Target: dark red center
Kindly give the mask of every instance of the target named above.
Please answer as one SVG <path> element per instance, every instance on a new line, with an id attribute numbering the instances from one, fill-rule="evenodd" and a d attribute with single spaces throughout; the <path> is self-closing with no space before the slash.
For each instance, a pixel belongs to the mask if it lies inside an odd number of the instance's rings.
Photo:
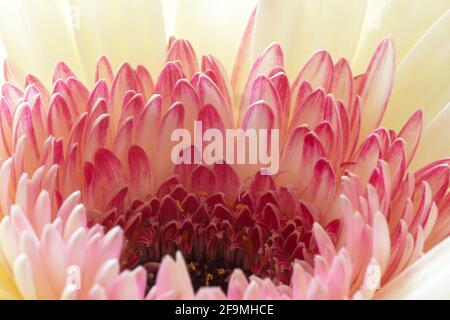
<path id="1" fill-rule="evenodd" d="M 211 194 L 204 192 L 188 193 L 175 176 L 161 186 L 155 197 L 143 200 L 135 200 L 129 209 L 113 207 L 97 220 L 108 229 L 118 225 L 124 228 L 127 243 L 122 258 L 122 268 L 133 268 L 141 264 L 148 270 L 150 288 L 154 283 L 159 264 L 164 255 L 173 255 L 178 251 L 183 254 L 195 289 L 204 286 L 219 286 L 226 289 L 232 271 L 238 268 L 248 275 L 255 275 L 262 278 L 268 277 L 277 283 L 289 284 L 292 270 L 292 262 L 296 259 L 312 262 L 313 256 L 317 251 L 311 232 L 313 219 L 308 207 L 296 199 L 292 192 L 284 188 L 280 190 L 273 188 L 262 190 L 243 189 L 235 199 L 228 199 L 222 191 Z"/>

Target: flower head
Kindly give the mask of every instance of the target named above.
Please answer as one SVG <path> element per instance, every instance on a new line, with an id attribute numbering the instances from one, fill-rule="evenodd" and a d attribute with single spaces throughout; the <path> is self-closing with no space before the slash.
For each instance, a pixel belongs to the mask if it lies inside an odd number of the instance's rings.
<path id="1" fill-rule="evenodd" d="M 0 292 L 7 297 L 42 298 L 92 298 L 206 299 L 339 299 L 401 296 L 401 285 L 412 278 L 411 271 L 432 266 L 423 264 L 422 259 L 446 260 L 450 228 L 449 158 L 437 159 L 423 166 L 416 159 L 424 129 L 424 110 L 413 111 L 398 130 L 384 127 L 382 123 L 393 91 L 396 72 L 396 51 L 392 37 L 384 38 L 375 49 L 365 71 L 357 76 L 346 59 L 334 60 L 326 50 L 316 51 L 293 77 L 286 68 L 285 54 L 280 44 L 272 43 L 262 50 L 248 68 L 250 40 L 259 22 L 254 11 L 246 28 L 231 78 L 227 74 L 227 68 L 213 55 L 198 56 L 193 45 L 187 40 L 170 37 L 163 67 L 158 73 L 152 73 L 143 65 L 122 64 L 115 73 L 109 58 L 103 57 L 97 62 L 94 79 L 83 83 L 64 61 L 56 64 L 51 87 L 33 75 L 26 76 L 24 87 L 17 79 L 22 75 L 7 61 L 0 108 L 0 155 L 2 159 L 0 204 L 3 217 L 0 227 L 0 277 L 8 280 Z M 214 162 L 174 163 L 171 157 L 175 144 L 171 133 L 182 128 L 195 135 L 195 121 L 202 123 L 203 131 L 214 129 L 225 136 L 227 129 L 279 130 L 279 152 L 279 173 L 267 176 L 260 163 L 244 164 L 226 159 Z M 197 157 L 199 144 L 188 144 L 179 154 Z"/>

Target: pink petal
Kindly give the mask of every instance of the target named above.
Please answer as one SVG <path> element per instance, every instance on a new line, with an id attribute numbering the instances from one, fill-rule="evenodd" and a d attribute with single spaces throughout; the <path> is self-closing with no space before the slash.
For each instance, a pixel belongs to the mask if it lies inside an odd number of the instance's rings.
<path id="1" fill-rule="evenodd" d="M 282 112 L 281 101 L 277 91 L 275 87 L 269 78 L 261 75 L 262 76 L 258 76 L 252 86 L 251 93 L 249 100 L 249 105 L 251 105 L 259 101 L 259 100 L 263 100 L 272 110 L 275 118 L 275 128 L 282 128 L 282 124 L 281 120 Z"/>
<path id="2" fill-rule="evenodd" d="M 189 80 L 193 75 L 193 74 L 197 72 L 199 68 L 195 52 L 193 48 L 189 42 L 185 40 L 181 39 L 176 39 L 171 45 L 168 51 L 167 55 L 166 62 L 175 61 L 179 61 L 181 64 L 183 73 Z"/>
<path id="3" fill-rule="evenodd" d="M 259 55 L 254 64 L 249 74 L 243 94 L 241 99 L 240 110 L 240 118 L 247 108 L 249 104 L 249 100 L 253 84 L 257 77 L 261 75 L 265 75 L 268 76 L 271 71 L 275 68 L 284 66 L 284 59 L 282 50 L 279 44 L 273 43 L 264 52 Z"/>
<path id="4" fill-rule="evenodd" d="M 362 137 L 364 137 L 379 125 L 385 112 L 391 94 L 395 76 L 396 66 L 395 49 L 392 39 L 388 37 L 382 41 L 376 50 L 366 71 L 363 83 L 357 92 L 360 95 L 362 103 Z"/>
<path id="5" fill-rule="evenodd" d="M 144 66 L 140 65 L 136 67 L 136 72 L 138 77 L 142 85 L 143 89 L 142 94 L 143 92 L 146 101 L 152 97 L 154 90 L 154 85 L 153 80 L 150 73 Z"/>
<path id="6" fill-rule="evenodd" d="M 120 115 L 123 105 L 123 99 L 126 92 L 130 90 L 135 90 L 133 91 L 138 92 L 139 80 L 136 73 L 133 69 L 128 63 L 124 63 L 120 68 L 117 74 L 114 79 L 112 86 L 111 93 L 111 116 L 114 127 L 116 127 L 118 123 Z"/>
<path id="7" fill-rule="evenodd" d="M 209 77 L 202 75 L 198 81 L 197 88 L 201 103 L 202 106 L 209 104 L 213 105 L 219 113 L 221 117 L 223 122 L 227 128 L 231 127 L 233 122 L 230 107 L 226 102 L 222 94 L 219 89 Z"/>
<path id="8" fill-rule="evenodd" d="M 296 90 L 303 81 L 308 81 L 314 89 L 315 88 L 319 87 L 327 92 L 329 91 L 332 83 L 333 77 L 333 72 L 334 66 L 331 57 L 328 52 L 324 51 L 319 51 L 312 56 L 307 62 L 298 75 L 296 79 L 293 84 L 294 92 L 296 92 Z"/>
<path id="9" fill-rule="evenodd" d="M 415 112 L 401 130 L 398 136 L 404 139 L 405 143 L 406 154 L 406 166 L 408 166 L 414 156 L 416 150 L 418 146 L 422 131 L 423 125 L 423 111 L 419 109 L 416 113 Z"/>
<path id="10" fill-rule="evenodd" d="M 322 89 L 317 89 L 308 96 L 302 105 L 297 105 L 296 110 L 293 116 L 291 123 L 291 129 L 301 125 L 308 125 L 308 127 L 313 128 L 324 119 L 324 114 L 325 94 Z"/>
<path id="11" fill-rule="evenodd" d="M 151 159 L 154 159 L 156 152 L 157 142 L 154 138 L 158 136 L 160 123 L 161 119 L 161 112 L 162 100 L 160 95 L 154 95 L 147 104 L 144 108 L 141 113 L 137 118 L 136 129 L 136 142 L 144 149 Z"/>
<path id="12" fill-rule="evenodd" d="M 97 82 L 101 80 L 105 81 L 109 86 L 112 85 L 114 76 L 109 60 L 106 57 L 102 56 L 97 63 L 96 69 L 95 80 Z"/>
<path id="13" fill-rule="evenodd" d="M 192 174 L 190 185 L 192 192 L 202 194 L 208 194 L 210 195 L 214 193 L 216 189 L 216 178 L 213 172 L 204 166 L 200 166 L 194 170 Z"/>
<path id="14" fill-rule="evenodd" d="M 53 76 L 53 83 L 54 83 L 58 80 L 64 80 L 64 81 L 71 77 L 75 77 L 75 76 L 71 69 L 63 62 L 58 62 L 55 68 L 55 70 Z"/>
<path id="15" fill-rule="evenodd" d="M 253 36 L 256 17 L 256 7 L 249 20 L 243 35 L 235 61 L 236 61 L 233 70 L 231 80 L 231 87 L 234 92 L 238 92 L 238 88 L 245 79 L 242 78 L 246 76 L 246 70 L 244 70 L 245 63 L 247 63 L 252 49 L 252 38 Z"/>
<path id="16" fill-rule="evenodd" d="M 331 91 L 336 97 L 338 99 L 342 100 L 342 101 L 348 110 L 351 106 L 353 95 L 353 76 L 350 67 L 346 59 L 341 59 L 334 65 L 334 72 L 333 79 L 331 87 Z"/>
<path id="17" fill-rule="evenodd" d="M 162 114 L 165 114 L 171 103 L 171 99 L 172 93 L 178 80 L 183 79 L 183 74 L 177 63 L 173 62 L 168 62 L 164 67 L 161 72 L 157 80 L 155 88 L 155 93 L 161 94 L 162 100 Z"/>
<path id="18" fill-rule="evenodd" d="M 158 137 L 158 143 L 157 152 L 158 156 L 155 161 L 155 167 L 159 169 L 155 174 L 157 183 L 160 183 L 166 179 L 171 175 L 173 166 L 171 155 L 172 148 L 175 143 L 171 141 L 171 136 L 175 129 L 182 128 L 183 126 L 185 114 L 185 109 L 183 105 L 179 103 L 176 103 L 170 108 L 162 119 Z"/>
<path id="19" fill-rule="evenodd" d="M 128 153 L 128 161 L 130 180 L 130 193 L 138 198 L 145 198 L 150 192 L 153 188 L 153 175 L 151 166 L 150 161 L 147 156 L 144 150 L 137 146 L 130 146 Z"/>

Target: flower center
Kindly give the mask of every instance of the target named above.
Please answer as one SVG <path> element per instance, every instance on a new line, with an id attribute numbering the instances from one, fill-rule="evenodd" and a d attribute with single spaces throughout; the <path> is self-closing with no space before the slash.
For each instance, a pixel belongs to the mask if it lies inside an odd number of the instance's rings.
<path id="1" fill-rule="evenodd" d="M 291 276 L 293 262 L 297 259 L 312 262 L 312 257 L 317 251 L 311 232 L 313 220 L 307 207 L 296 200 L 287 189 L 255 191 L 250 188 L 242 190 L 235 199 L 228 199 L 224 191 L 211 194 L 204 192 L 190 193 L 178 182 L 177 178 L 171 178 L 156 195 L 143 200 L 134 200 L 126 211 L 115 207 L 106 212 L 97 220 L 108 229 L 120 225 L 124 230 L 126 238 L 126 247 L 122 255 L 122 267 L 130 269 L 140 265 L 144 266 L 148 272 L 148 288 L 154 284 L 159 263 L 165 255 L 175 255 L 178 250 L 183 254 L 194 286 L 197 290 L 200 286 L 221 286 L 225 291 L 233 269 L 240 268 L 246 275 L 255 275 L 262 278 L 270 277 L 274 282 L 288 284 Z"/>

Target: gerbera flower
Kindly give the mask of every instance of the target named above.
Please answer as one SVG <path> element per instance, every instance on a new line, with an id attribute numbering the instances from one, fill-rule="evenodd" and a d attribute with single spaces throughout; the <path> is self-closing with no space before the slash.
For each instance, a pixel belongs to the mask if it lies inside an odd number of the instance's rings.
<path id="1" fill-rule="evenodd" d="M 186 14 L 185 2 L 179 2 L 174 33 L 166 45 L 160 1 L 113 2 L 101 7 L 101 1 L 49 1 L 50 7 L 20 1 L 3 5 L 1 16 L 23 11 L 23 21 L 2 18 L 1 33 L 8 54 L 0 110 L 1 195 L 0 258 L 1 295 L 7 298 L 82 298 L 217 299 L 315 299 L 448 297 L 448 273 L 450 221 L 448 122 L 449 110 L 448 67 L 448 50 L 440 41 L 449 30 L 450 12 L 441 2 L 432 8 L 418 1 L 415 10 L 401 14 L 406 21 L 422 10 L 423 19 L 407 37 L 384 18 L 401 8 L 391 3 L 382 7 L 362 1 L 352 2 L 352 19 L 337 13 L 334 2 L 261 1 L 253 13 L 254 3 L 192 1 L 188 4 L 209 13 L 200 21 Z M 185 128 L 192 132 L 194 121 L 201 121 L 204 129 L 280 129 L 280 172 L 274 176 L 264 175 L 259 164 L 174 164 L 171 160 L 173 130 Z M 43 12 L 52 19 L 48 24 L 34 24 Z M 23 25 L 37 26 L 32 40 Z M 78 20 L 73 26 L 68 23 L 69 8 Z M 233 24 L 226 20 L 238 14 L 246 16 Z M 215 38 L 205 42 L 204 30 L 210 30 Z M 47 68 L 59 59 L 52 75 Z M 40 38 L 52 29 L 55 36 Z M 381 24 L 373 31 L 373 18 Z M 230 56 L 238 56 L 232 68 Z M 416 93 L 406 94 L 410 88 L 418 88 Z M 240 46 L 235 34 L 243 35 Z"/>

